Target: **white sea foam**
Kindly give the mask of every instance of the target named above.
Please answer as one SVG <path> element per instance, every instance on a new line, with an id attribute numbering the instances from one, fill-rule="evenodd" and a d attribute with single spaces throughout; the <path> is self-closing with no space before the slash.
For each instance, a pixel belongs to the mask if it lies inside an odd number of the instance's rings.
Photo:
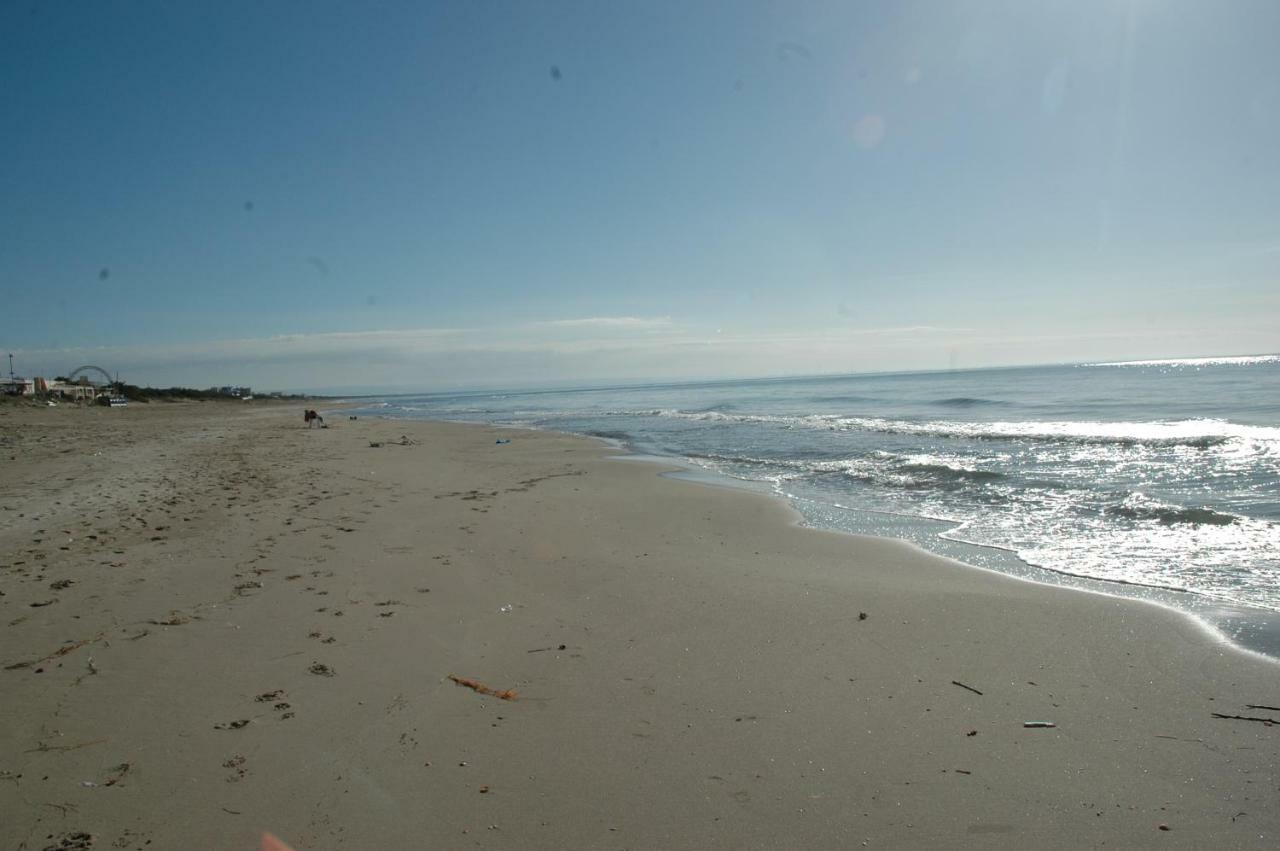
<path id="1" fill-rule="evenodd" d="M 1280 354 L 1270 354 L 1266 355 L 1228 356 L 1193 358 L 1122 361 L 1087 364 L 1086 366 L 1123 367 L 1130 366 L 1207 366 L 1230 365 L 1251 365 L 1275 363 L 1280 363 Z"/>
<path id="2" fill-rule="evenodd" d="M 829 414 L 788 416 L 774 415 L 733 414 L 711 411 L 693 412 L 671 409 L 646 412 L 657 416 L 710 422 L 774 424 L 786 428 L 811 428 L 829 430 L 863 430 L 894 434 L 908 434 L 975 439 L 1026 439 L 1131 444 L 1185 445 L 1203 448 L 1236 439 L 1263 442 L 1280 442 L 1280 428 L 1237 424 L 1225 420 L 1209 418 L 1150 422 L 1052 421 L 996 422 L 934 421 L 918 422 L 871 417 L 843 417 Z"/>

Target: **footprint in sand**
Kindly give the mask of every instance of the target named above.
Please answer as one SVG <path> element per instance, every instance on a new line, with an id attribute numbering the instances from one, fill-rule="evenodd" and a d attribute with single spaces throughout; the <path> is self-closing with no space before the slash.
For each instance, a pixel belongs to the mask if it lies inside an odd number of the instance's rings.
<path id="1" fill-rule="evenodd" d="M 248 770 L 244 766 L 247 760 L 244 756 L 237 754 L 222 763 L 222 767 L 233 771 L 233 773 L 224 779 L 229 783 L 238 782 L 248 775 Z"/>
<path id="2" fill-rule="evenodd" d="M 280 718 L 283 720 L 294 717 L 295 713 L 291 709 L 291 704 L 280 699 L 285 695 L 284 689 L 278 689 L 261 694 L 255 697 L 255 702 L 269 703 L 273 704 L 272 708 L 276 711 L 281 713 Z"/>

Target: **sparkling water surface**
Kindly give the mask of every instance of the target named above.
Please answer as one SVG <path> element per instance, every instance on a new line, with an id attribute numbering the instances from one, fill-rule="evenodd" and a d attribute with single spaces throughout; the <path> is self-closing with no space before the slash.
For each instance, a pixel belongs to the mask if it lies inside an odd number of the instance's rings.
<path id="1" fill-rule="evenodd" d="M 725 479 L 785 496 L 813 526 L 901 538 L 965 562 L 1046 581 L 1152 599 L 1197 613 L 1246 646 L 1280 656 L 1280 355 L 1084 365 L 718 382 L 526 392 L 477 392 L 388 397 L 365 401 L 365 414 L 471 421 L 561 430 L 612 438 L 635 452 L 682 460 L 697 477 Z"/>

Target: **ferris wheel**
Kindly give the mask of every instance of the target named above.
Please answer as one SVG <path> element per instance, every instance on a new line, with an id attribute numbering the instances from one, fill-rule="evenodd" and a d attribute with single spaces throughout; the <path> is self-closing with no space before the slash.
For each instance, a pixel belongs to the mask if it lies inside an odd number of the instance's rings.
<path id="1" fill-rule="evenodd" d="M 103 379 L 102 383 L 109 386 L 117 383 L 115 379 L 104 369 L 98 366 L 92 365 L 82 365 L 69 373 L 68 379 L 72 381 L 87 373 L 95 373 Z"/>

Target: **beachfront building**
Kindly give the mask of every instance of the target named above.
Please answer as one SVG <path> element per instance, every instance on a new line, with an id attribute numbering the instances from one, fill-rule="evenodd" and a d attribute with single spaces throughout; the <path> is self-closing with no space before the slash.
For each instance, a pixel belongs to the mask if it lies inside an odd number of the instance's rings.
<path id="1" fill-rule="evenodd" d="M 35 380 L 13 376 L 0 382 L 0 394 L 12 396 L 29 396 L 35 394 Z"/>
<path id="2" fill-rule="evenodd" d="M 49 395 L 58 397 L 62 399 L 77 401 L 92 401 L 103 393 L 103 389 L 92 384 L 83 378 L 78 382 L 62 381 L 56 380 L 49 382 L 45 382 L 46 386 L 45 392 Z M 41 383 L 44 379 L 36 379 Z"/>
<path id="3" fill-rule="evenodd" d="M 109 390 L 108 386 L 92 384 L 84 377 L 74 380 L 62 378 L 47 379 L 42 377 L 28 378 L 12 376 L 0 382 L 0 394 L 12 396 L 42 396 L 75 401 L 92 401 Z"/>
<path id="4" fill-rule="evenodd" d="M 13 396 L 42 396 L 74 401 L 92 401 L 105 392 L 105 388 L 89 383 L 86 379 L 76 382 L 59 379 L 50 380 L 41 377 L 31 378 L 12 377 L 0 382 L 0 393 Z"/>

